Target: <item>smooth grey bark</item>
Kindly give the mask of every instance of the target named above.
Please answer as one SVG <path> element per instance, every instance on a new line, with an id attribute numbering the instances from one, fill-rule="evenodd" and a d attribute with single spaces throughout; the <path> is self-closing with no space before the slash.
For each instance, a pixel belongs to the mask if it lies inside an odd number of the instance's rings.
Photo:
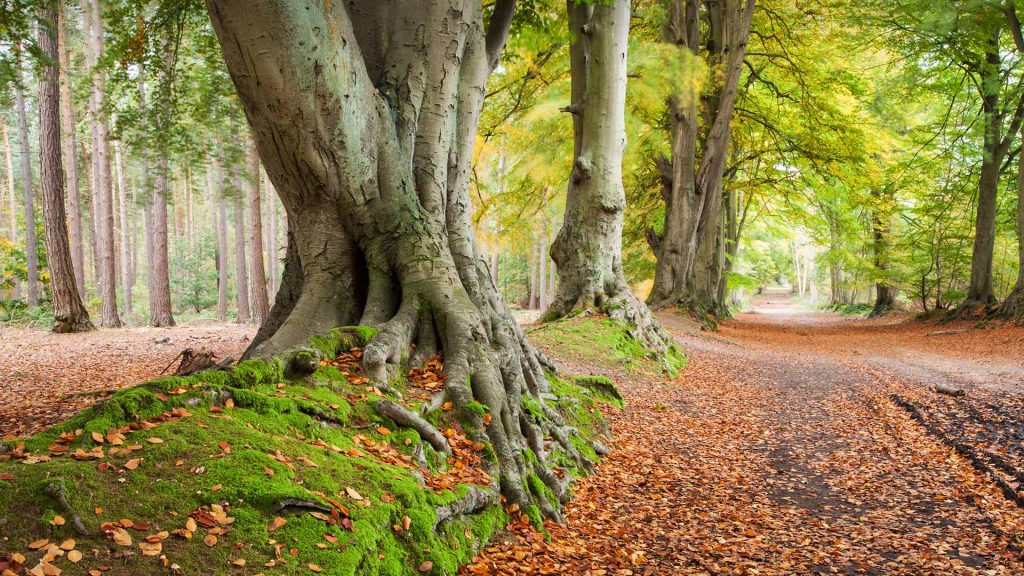
<path id="1" fill-rule="evenodd" d="M 27 275 L 27 302 L 29 307 L 36 307 L 39 303 L 38 258 L 35 229 L 34 190 L 26 105 L 23 90 L 16 84 L 13 89 L 19 127 L 19 138 L 21 158 L 23 198 L 23 209 L 25 228 L 25 244 Z"/>
<path id="2" fill-rule="evenodd" d="M 110 329 L 122 326 L 118 311 L 116 292 L 116 277 L 110 161 L 108 134 L 109 129 L 102 105 L 106 90 L 105 72 L 97 67 L 103 52 L 103 29 L 101 0 L 82 0 L 85 17 L 88 21 L 86 46 L 87 64 L 92 77 L 89 102 L 92 142 L 92 174 L 94 201 L 93 205 L 96 254 L 97 282 L 101 299 L 101 325 Z"/>
<path id="3" fill-rule="evenodd" d="M 648 301 L 654 308 L 677 304 L 702 317 L 723 313 L 722 304 L 717 297 L 722 268 L 723 178 L 728 151 L 732 120 L 754 7 L 754 0 L 667 0 L 668 16 L 663 32 L 663 40 L 697 54 L 705 49 L 712 70 L 720 68 L 722 72 L 705 93 L 688 98 L 672 97 L 669 102 L 671 157 L 658 159 L 666 208 L 665 223 L 661 235 L 648 230 L 648 239 L 657 260 L 655 279 Z"/>
<path id="4" fill-rule="evenodd" d="M 208 0 L 207 5 L 230 73 L 256 140 L 261 160 L 287 212 L 289 245 L 284 277 L 273 309 L 245 356 L 269 356 L 306 344 L 310 336 L 334 327 L 359 323 L 380 329 L 364 349 L 363 364 L 373 381 L 382 382 L 414 342 L 418 358 L 442 350 L 446 369 L 445 395 L 459 408 L 474 400 L 487 405 L 493 417 L 487 425 L 480 418 L 470 423 L 494 447 L 497 463 L 493 471 L 508 502 L 539 506 L 544 515 L 559 518 L 559 510 L 523 482 L 534 473 L 560 498 L 567 495 L 565 483 L 552 473 L 541 445 L 528 441 L 561 431 L 554 419 L 533 417 L 521 410 L 521 395 L 530 394 L 543 405 L 542 391 L 549 390 L 539 354 L 529 345 L 494 286 L 470 228 L 469 176 L 473 145 L 490 64 L 489 55 L 499 51 L 506 32 L 485 32 L 480 0 L 400 0 L 382 3 L 368 0 L 326 4 L 312 0 Z M 569 454 L 579 454 L 567 440 Z M 530 449 L 536 458 L 522 457 Z"/>
<path id="5" fill-rule="evenodd" d="M 240 169 L 236 166 L 234 170 L 236 193 L 233 199 L 235 246 L 235 276 L 237 321 L 243 323 L 251 321 L 251 313 L 246 248 L 245 229 L 245 202 Z"/>
<path id="6" fill-rule="evenodd" d="M 76 285 L 80 298 L 85 299 L 84 254 L 82 231 L 82 214 L 76 146 L 75 123 L 71 92 L 71 84 L 68 75 L 69 62 L 66 39 L 67 21 L 61 8 L 58 12 L 58 62 L 59 68 L 62 150 L 62 160 L 65 178 L 65 189 L 68 200 L 68 227 L 72 261 Z"/>
<path id="7" fill-rule="evenodd" d="M 547 315 L 565 316 L 576 311 L 597 310 L 624 324 L 635 339 L 656 355 L 663 355 L 672 347 L 671 340 L 653 317 L 645 304 L 632 293 L 622 269 L 622 232 L 624 223 L 625 193 L 622 181 L 622 161 L 626 143 L 625 110 L 630 2 L 626 0 L 597 4 L 584 4 L 568 0 L 569 23 L 572 40 L 570 48 L 572 102 L 566 110 L 573 114 L 574 136 L 574 159 L 568 185 L 563 223 L 549 251 L 558 271 L 558 288 Z"/>
<path id="8" fill-rule="evenodd" d="M 57 67 L 59 63 L 57 46 L 59 42 L 60 30 L 58 26 L 58 2 L 50 0 L 39 11 L 39 22 L 38 37 L 40 50 L 56 65 L 43 67 L 39 85 L 40 179 L 42 189 L 45 237 L 54 317 L 52 329 L 56 333 L 82 332 L 94 329 L 77 287 L 66 222 L 61 143 L 60 90 Z"/>

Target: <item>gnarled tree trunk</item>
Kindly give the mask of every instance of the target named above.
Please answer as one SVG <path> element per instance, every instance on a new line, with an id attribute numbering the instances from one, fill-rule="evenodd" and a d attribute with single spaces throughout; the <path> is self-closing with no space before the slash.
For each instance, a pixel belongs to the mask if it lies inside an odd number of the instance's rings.
<path id="1" fill-rule="evenodd" d="M 487 263 L 480 257 L 470 225 L 469 168 L 486 78 L 497 62 L 511 16 L 513 2 L 498 0 L 485 34 L 480 0 L 376 0 L 324 3 L 313 0 L 207 0 L 207 5 L 229 69 L 254 134 L 261 160 L 287 211 L 289 242 L 284 277 L 275 305 L 246 356 L 269 356 L 304 344 L 311 335 L 340 325 L 363 324 L 380 329 L 364 350 L 363 363 L 372 379 L 384 382 L 393 363 L 415 343 L 418 358 L 443 352 L 447 377 L 445 395 L 459 408 L 474 399 L 488 406 L 493 419 L 474 423 L 493 445 L 501 491 L 511 503 L 538 506 L 545 515 L 558 516 L 558 511 L 524 481 L 534 473 L 559 497 L 566 496 L 565 485 L 548 468 L 544 449 L 526 438 L 542 438 L 542 424 L 521 409 L 520 395 L 531 394 L 543 404 L 542 392 L 549 389 L 536 352 L 525 340 L 491 280 Z M 529 449 L 537 459 L 523 457 Z"/>
<path id="2" fill-rule="evenodd" d="M 43 68 L 39 86 L 40 148 L 41 183 L 43 199 L 44 227 L 54 315 L 53 331 L 59 333 L 93 331 L 93 326 L 78 291 L 66 224 L 61 149 L 60 92 L 57 68 L 51 65 Z M 60 30 L 57 25 L 57 0 L 49 0 L 46 6 L 40 9 L 39 30 L 38 35 L 40 50 L 53 62 L 58 62 L 57 46 Z"/>
<path id="3" fill-rule="evenodd" d="M 713 88 L 702 95 L 693 94 L 688 97 L 672 97 L 669 102 L 671 159 L 658 159 L 666 208 L 664 228 L 661 235 L 649 230 L 648 238 L 657 260 L 655 277 L 648 303 L 655 307 L 678 305 L 702 316 L 720 313 L 722 304 L 718 298 L 718 286 L 724 260 L 722 245 L 723 201 L 723 179 L 731 132 L 731 125 L 754 7 L 754 0 L 669 0 L 668 18 L 663 33 L 663 40 L 697 53 L 705 49 L 714 77 Z"/>
<path id="4" fill-rule="evenodd" d="M 569 24 L 572 37 L 570 56 L 572 71 L 572 104 L 566 109 L 574 116 L 574 160 L 568 186 L 563 224 L 551 248 L 551 255 L 558 269 L 559 283 L 550 311 L 562 316 L 577 310 L 600 310 L 629 327 L 634 337 L 654 353 L 663 355 L 671 346 L 671 340 L 654 319 L 646 305 L 631 292 L 622 269 L 622 235 L 625 194 L 622 182 L 622 160 L 626 142 L 625 108 L 630 1 L 617 0 L 609 4 L 583 4 L 568 0 Z"/>

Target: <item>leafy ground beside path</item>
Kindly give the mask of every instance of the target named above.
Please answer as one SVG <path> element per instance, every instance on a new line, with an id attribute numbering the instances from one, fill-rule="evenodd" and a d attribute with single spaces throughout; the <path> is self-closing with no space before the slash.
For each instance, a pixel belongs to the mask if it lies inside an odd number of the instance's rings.
<path id="1" fill-rule="evenodd" d="M 597 474 L 581 480 L 566 511 L 565 525 L 546 524 L 547 536 L 516 521 L 462 571 L 466 574 L 660 574 L 1024 574 L 1024 510 L 1009 499 L 1004 486 L 1018 490 L 1024 423 L 1024 332 L 1020 328 L 906 323 L 899 319 L 863 320 L 801 310 L 784 298 L 769 297 L 715 333 L 702 332 L 676 316 L 664 313 L 660 318 L 691 355 L 681 378 L 669 380 L 653 372 L 628 349 L 607 350 L 586 326 L 534 329 L 531 337 L 570 374 L 605 374 L 617 382 L 626 400 L 625 409 L 604 408 L 616 439 L 614 453 L 599 464 Z M 147 348 L 174 354 L 181 345 L 155 346 L 148 334 L 137 343 L 137 357 L 125 358 L 102 352 L 116 347 L 80 349 L 58 360 L 68 373 L 58 380 L 46 377 L 51 352 L 33 362 L 34 348 L 3 340 L 4 356 L 18 355 L 17 371 L 35 375 L 32 394 L 8 394 L 2 407 L 21 430 L 36 430 L 36 399 L 63 395 L 69 383 L 109 364 L 142 364 L 154 375 L 169 359 L 145 357 Z M 967 396 L 954 398 L 933 393 L 929 387 L 939 382 L 964 387 Z"/>
<path id="2" fill-rule="evenodd" d="M 1024 510 L 1012 503 L 990 477 L 892 401 L 893 394 L 917 406 L 961 408 L 982 402 L 1007 408 L 1004 420 L 991 421 L 980 408 L 971 419 L 948 419 L 984 437 L 1002 437 L 1003 445 L 978 447 L 1012 454 L 1005 417 L 1019 428 L 1024 416 L 1019 406 L 1024 362 L 1024 331 L 1010 327 L 974 331 L 971 325 L 940 326 L 884 320 L 857 320 L 800 310 L 783 298 L 768 299 L 715 334 L 703 333 L 671 314 L 660 318 L 689 351 L 692 360 L 680 379 L 668 381 L 605 362 L 604 371 L 620 384 L 628 408 L 609 415 L 617 449 L 579 489 L 562 526 L 549 525 L 550 541 L 526 530 L 487 550 L 465 574 L 908 574 L 1024 574 Z M 600 355 L 549 345 L 549 353 L 569 368 L 601 362 Z M 928 391 L 937 380 L 964 385 L 968 396 L 953 400 Z M 936 337 L 927 332 L 965 330 Z"/>

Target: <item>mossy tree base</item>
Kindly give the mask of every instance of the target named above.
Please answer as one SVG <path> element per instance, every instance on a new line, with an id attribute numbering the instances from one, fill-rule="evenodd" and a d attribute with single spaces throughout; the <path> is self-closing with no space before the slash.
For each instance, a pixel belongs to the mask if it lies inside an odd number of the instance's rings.
<path id="1" fill-rule="evenodd" d="M 85 558 L 72 565 L 66 552 L 51 562 L 66 571 L 111 566 L 108 575 L 169 572 L 172 564 L 185 574 L 299 573 L 316 567 L 329 574 L 390 575 L 421 573 L 452 574 L 512 518 L 499 502 L 494 452 L 475 427 L 490 417 L 486 406 L 474 402 L 458 410 L 434 400 L 435 392 L 400 377 L 392 380 L 389 394 L 371 386 L 356 364 L 339 364 L 338 353 L 361 349 L 375 335 L 372 330 L 350 327 L 313 339 L 309 346 L 269 360 L 249 360 L 228 371 L 208 371 L 186 377 L 164 377 L 119 392 L 59 426 L 35 436 L 0 445 L 0 559 L 24 555 L 27 569 L 37 565 L 49 545 L 33 551 L 27 545 L 44 538 L 57 545 L 72 537 Z M 552 390 L 543 405 L 527 401 L 522 418 L 557 424 L 548 436 L 532 438 L 523 459 L 543 457 L 560 483 L 586 473 L 608 441 L 598 405 L 615 395 L 552 377 Z M 442 431 L 454 454 L 438 450 L 415 430 L 381 416 L 375 407 L 381 400 L 400 406 Z M 211 528 L 201 525 L 184 537 L 190 522 L 218 508 L 234 521 Z M 524 480 L 557 510 L 559 497 L 538 474 Z M 123 529 L 133 542 L 126 546 L 109 538 L 123 518 L 135 527 Z M 535 506 L 512 513 L 538 523 L 542 510 Z M 149 539 L 159 543 L 157 556 L 149 557 L 140 545 Z M 470 461 L 471 475 L 459 467 Z"/>

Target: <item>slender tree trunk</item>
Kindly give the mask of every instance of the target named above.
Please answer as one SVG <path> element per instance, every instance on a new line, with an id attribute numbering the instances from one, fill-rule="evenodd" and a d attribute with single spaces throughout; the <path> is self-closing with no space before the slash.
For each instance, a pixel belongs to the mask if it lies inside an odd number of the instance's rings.
<path id="1" fill-rule="evenodd" d="M 6 186 L 8 194 L 10 222 L 9 237 L 13 243 L 17 243 L 18 239 L 16 194 L 14 173 L 12 157 L 12 151 L 9 140 L 7 123 L 5 115 L 0 114 L 0 131 L 2 135 L 4 150 L 4 158 L 6 170 Z"/>
<path id="2" fill-rule="evenodd" d="M 166 150 L 161 150 L 156 161 L 152 201 L 151 221 L 152 249 L 152 264 L 150 285 L 150 325 L 158 327 L 175 326 L 172 311 L 172 306 L 169 283 L 167 204 L 169 163 Z"/>
<path id="3" fill-rule="evenodd" d="M 269 297 L 274 298 L 278 289 L 279 276 L 278 265 L 279 257 L 277 240 L 278 236 L 277 227 L 278 215 L 276 194 L 270 184 L 264 187 L 267 191 L 266 202 L 268 217 L 268 232 L 266 242 L 266 252 L 268 259 Z"/>
<path id="4" fill-rule="evenodd" d="M 38 256 L 36 241 L 33 178 L 26 106 L 24 95 L 20 87 L 15 86 L 13 90 L 19 125 L 19 135 L 22 169 L 23 201 L 25 228 L 25 244 L 27 275 L 27 301 L 29 307 L 33 308 L 39 305 Z"/>
<path id="5" fill-rule="evenodd" d="M 875 191 L 872 195 L 875 200 L 875 206 L 872 212 L 872 231 L 876 279 L 875 286 L 876 296 L 874 308 L 871 317 L 881 316 L 894 309 L 896 305 L 896 288 L 892 286 L 890 277 L 891 271 L 890 239 L 891 231 L 891 204 L 893 200 L 889 195 L 880 191 Z"/>
<path id="6" fill-rule="evenodd" d="M 538 275 L 539 261 L 542 256 L 542 252 L 538 242 L 534 237 L 528 259 L 528 264 L 530 271 L 530 279 L 529 290 L 528 309 L 533 310 L 539 308 L 539 302 L 537 286 L 538 286 Z"/>
<path id="7" fill-rule="evenodd" d="M 1017 210 L 1016 229 L 1018 249 L 1018 275 L 1014 288 L 1002 304 L 1000 311 L 1005 316 L 1018 319 L 1024 318 L 1024 151 L 1022 151 L 1021 156 L 1018 160 L 1017 185 Z"/>
<path id="8" fill-rule="evenodd" d="M 105 72 L 97 67 L 103 52 L 103 25 L 101 0 L 82 0 L 89 19 L 87 46 L 87 63 L 92 75 L 91 91 L 89 101 L 93 145 L 92 170 L 95 196 L 93 208 L 96 234 L 98 282 L 102 304 L 101 309 L 101 325 L 110 328 L 121 326 L 116 297 L 116 271 L 115 264 L 112 195 L 108 134 L 109 130 L 102 104 L 106 89 Z"/>
<path id="9" fill-rule="evenodd" d="M 545 214 L 541 222 L 539 272 L 539 308 L 542 312 L 546 312 L 550 303 L 548 296 L 548 283 L 547 279 L 549 255 L 548 246 L 547 223 Z"/>
<path id="10" fill-rule="evenodd" d="M 550 409 L 532 416 L 521 409 L 521 396 L 527 393 L 543 407 L 548 386 L 537 352 L 528 345 L 493 283 L 473 237 L 469 215 L 470 164 L 487 76 L 497 63 L 514 4 L 498 0 L 486 34 L 479 0 L 417 0 L 382 9 L 368 2 L 324 3 L 314 0 L 208 0 L 208 7 L 230 72 L 254 134 L 263 164 L 288 213 L 289 247 L 283 283 L 274 307 L 246 355 L 265 356 L 303 345 L 311 335 L 341 325 L 358 323 L 380 328 L 364 349 L 363 364 L 372 380 L 381 383 L 415 342 L 416 358 L 443 351 L 446 377 L 445 396 L 458 410 L 474 400 L 488 406 L 491 419 L 470 416 L 466 424 L 494 447 L 493 471 L 507 502 L 524 507 L 538 506 L 544 516 L 559 518 L 558 504 L 538 495 L 542 490 L 527 486 L 526 478 L 537 477 L 558 499 L 567 496 L 566 483 L 551 472 L 541 441 L 550 429 Z M 552 436 L 572 457 L 579 451 Z M 331 161 L 323 162 L 323 150 L 331 150 Z"/>
<path id="11" fill-rule="evenodd" d="M 131 249 L 127 197 L 127 190 L 120 144 L 115 142 L 114 146 L 115 162 L 115 168 L 117 183 L 118 210 L 120 223 L 120 256 L 121 282 L 124 295 L 124 312 L 125 318 L 130 320 L 133 313 L 131 267 Z"/>
<path id="12" fill-rule="evenodd" d="M 251 322 L 251 312 L 246 251 L 245 228 L 245 201 L 240 168 L 237 166 L 233 169 L 236 193 L 233 199 L 235 250 L 235 277 L 236 295 L 237 321 L 241 323 Z"/>
<path id="13" fill-rule="evenodd" d="M 260 325 L 267 317 L 269 309 L 263 254 L 263 244 L 260 187 L 261 174 L 259 157 L 255 148 L 255 142 L 250 140 L 247 152 L 248 170 L 249 174 L 248 197 L 250 217 L 249 223 L 250 231 L 249 245 L 251 249 L 251 253 L 249 261 L 252 292 L 252 321 Z"/>
<path id="14" fill-rule="evenodd" d="M 53 331 L 59 333 L 88 331 L 94 329 L 77 288 L 66 222 L 61 151 L 60 106 L 60 92 L 57 66 L 45 66 L 39 84 L 40 165 L 46 247 L 54 314 Z M 48 0 L 40 10 L 38 37 L 40 50 L 53 62 L 58 62 L 59 29 L 58 24 L 58 1 Z"/>
<path id="15" fill-rule="evenodd" d="M 67 21 L 64 15 L 64 10 L 59 10 L 57 28 L 59 32 L 58 49 L 59 68 L 62 147 L 63 166 L 65 171 L 65 188 L 68 199 L 68 225 L 71 254 L 76 285 L 80 298 L 85 298 L 84 255 L 82 232 L 82 218 L 75 131 L 76 127 L 71 92 L 71 84 L 68 76 L 67 27 Z"/>
<path id="16" fill-rule="evenodd" d="M 226 201 L 224 197 L 224 170 L 222 156 L 218 153 L 216 173 L 217 231 L 217 257 L 218 279 L 218 304 L 217 311 L 218 319 L 222 321 L 227 320 L 227 310 L 228 302 L 227 291 L 228 279 L 227 256 L 228 247 L 227 232 L 227 216 Z"/>
<path id="17" fill-rule="evenodd" d="M 721 272 L 722 181 L 728 152 L 732 120 L 754 7 L 754 0 L 671 0 L 663 37 L 664 41 L 684 48 L 696 55 L 704 48 L 717 77 L 704 95 L 692 94 L 672 98 L 669 103 L 671 123 L 670 131 L 671 159 L 659 158 L 666 212 L 663 234 L 649 230 L 647 236 L 657 259 L 655 279 L 648 301 L 654 308 L 677 304 L 703 317 L 721 312 L 720 302 L 716 302 L 718 276 Z M 700 253 L 703 262 L 699 266 L 694 264 Z"/>

